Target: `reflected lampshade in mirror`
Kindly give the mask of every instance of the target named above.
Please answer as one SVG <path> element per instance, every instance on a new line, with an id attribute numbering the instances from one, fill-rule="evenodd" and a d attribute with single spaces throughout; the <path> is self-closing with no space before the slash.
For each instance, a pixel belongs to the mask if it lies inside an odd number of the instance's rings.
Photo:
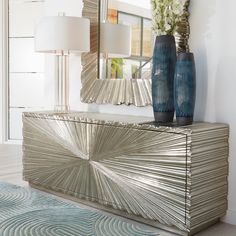
<path id="1" fill-rule="evenodd" d="M 121 24 L 101 23 L 100 28 L 100 52 L 105 54 L 110 58 L 120 58 L 129 57 L 131 54 L 131 27 L 127 25 Z"/>

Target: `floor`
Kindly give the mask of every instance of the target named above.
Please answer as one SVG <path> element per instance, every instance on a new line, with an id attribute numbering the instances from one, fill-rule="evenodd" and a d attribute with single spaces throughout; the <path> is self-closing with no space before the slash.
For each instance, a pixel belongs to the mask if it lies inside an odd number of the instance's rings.
<path id="1" fill-rule="evenodd" d="M 19 145 L 0 145 L 0 181 L 3 181 L 11 183 L 22 186 L 27 186 L 27 182 L 23 181 L 22 178 L 22 153 L 21 146 Z M 215 225 L 200 233 L 196 234 L 196 236 L 236 236 L 236 226 L 231 225 L 223 223 L 219 223 Z M 164 232 L 160 235 L 165 236 L 169 236 L 174 235 L 169 233 Z"/>

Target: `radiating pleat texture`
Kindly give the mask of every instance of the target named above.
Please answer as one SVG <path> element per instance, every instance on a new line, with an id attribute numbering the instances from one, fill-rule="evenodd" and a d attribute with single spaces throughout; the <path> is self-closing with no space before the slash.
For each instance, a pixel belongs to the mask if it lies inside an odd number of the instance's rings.
<path id="1" fill-rule="evenodd" d="M 0 182 L 0 235 L 3 236 L 96 236 L 146 236 L 157 236 L 159 234 L 140 225 L 128 223 L 121 219 L 116 217 L 112 217 L 101 213 L 101 212 L 80 208 L 72 204 L 53 198 L 52 196 L 40 193 L 32 189 L 20 187 L 6 183 Z"/>
<path id="2" fill-rule="evenodd" d="M 225 214 L 227 203 L 227 190 L 228 126 L 221 124 L 199 123 L 184 127 L 159 127 L 152 124 L 138 124 L 138 120 L 143 123 L 144 118 L 138 118 L 134 119 L 129 116 L 117 117 L 110 115 L 102 115 L 95 113 L 70 113 L 66 114 L 42 113 L 25 113 L 23 118 L 24 152 L 23 162 L 24 168 L 24 179 L 30 182 L 52 190 L 64 193 L 78 198 L 87 200 L 116 209 L 117 213 L 124 212 L 170 226 L 174 226 L 183 231 L 191 231 Z"/>

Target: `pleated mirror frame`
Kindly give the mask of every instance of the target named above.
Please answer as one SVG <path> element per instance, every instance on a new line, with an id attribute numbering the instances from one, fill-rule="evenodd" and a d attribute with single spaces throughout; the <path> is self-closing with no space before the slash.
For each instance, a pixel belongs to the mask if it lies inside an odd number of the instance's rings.
<path id="1" fill-rule="evenodd" d="M 83 0 L 84 5 L 83 7 L 82 16 L 90 19 L 91 26 L 90 33 L 91 31 L 90 42 L 91 48 L 89 53 L 83 53 L 81 58 L 82 62 L 82 70 L 81 77 L 82 87 L 80 96 L 82 102 L 87 103 L 106 104 L 110 103 L 116 105 L 124 104 L 129 105 L 134 105 L 140 107 L 148 106 L 152 104 L 151 91 L 151 79 L 113 79 L 98 79 L 100 51 L 99 47 L 100 43 L 100 17 L 102 5 L 104 0 Z M 191 0 L 186 0 L 184 12 L 182 16 L 182 20 L 177 29 L 175 36 L 178 52 L 182 52 L 189 51 L 188 42 L 190 31 L 189 20 L 188 22 L 189 15 L 188 8 Z"/>

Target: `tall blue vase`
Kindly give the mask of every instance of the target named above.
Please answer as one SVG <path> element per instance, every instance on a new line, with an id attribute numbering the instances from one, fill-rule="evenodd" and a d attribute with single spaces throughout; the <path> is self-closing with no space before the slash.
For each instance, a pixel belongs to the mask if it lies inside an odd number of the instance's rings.
<path id="1" fill-rule="evenodd" d="M 173 91 L 174 78 L 176 59 L 176 51 L 175 40 L 174 36 L 168 35 L 164 35 L 162 36 L 157 36 L 155 41 L 155 45 L 153 55 L 152 81 L 152 96 L 154 116 L 156 122 L 165 122 L 165 123 L 173 121 L 174 111 L 174 89 Z"/>
<path id="2" fill-rule="evenodd" d="M 187 125 L 192 124 L 193 120 L 196 92 L 196 73 L 195 66 L 194 57 L 193 53 L 180 53 L 178 56 L 176 65 L 174 85 L 175 106 L 177 123 L 180 125 Z"/>

